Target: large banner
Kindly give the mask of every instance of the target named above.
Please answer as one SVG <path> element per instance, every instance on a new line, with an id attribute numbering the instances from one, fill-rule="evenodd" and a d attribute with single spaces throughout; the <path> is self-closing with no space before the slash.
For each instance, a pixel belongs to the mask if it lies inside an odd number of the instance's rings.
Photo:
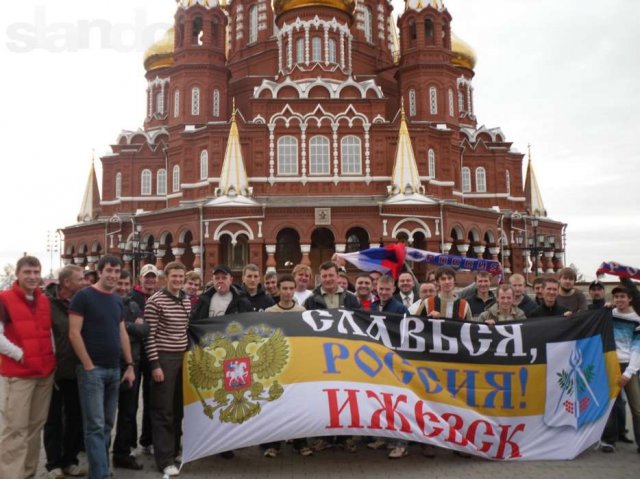
<path id="1" fill-rule="evenodd" d="M 256 312 L 196 321 L 191 327 L 194 345 L 184 358 L 184 462 L 232 449 L 289 439 L 333 435 L 379 436 L 421 442 L 497 460 L 571 459 L 599 440 L 618 389 L 619 370 L 612 331 L 611 314 L 607 309 L 572 316 L 499 323 L 494 327 L 483 324 L 356 311 L 324 310 L 281 314 Z"/>

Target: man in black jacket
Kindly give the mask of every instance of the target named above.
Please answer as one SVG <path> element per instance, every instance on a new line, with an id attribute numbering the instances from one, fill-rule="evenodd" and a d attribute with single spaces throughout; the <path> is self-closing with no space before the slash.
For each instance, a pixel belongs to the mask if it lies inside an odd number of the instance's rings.
<path id="1" fill-rule="evenodd" d="M 214 285 L 208 289 L 201 295 L 192 312 L 191 319 L 200 319 L 236 313 L 250 312 L 254 311 L 251 303 L 243 293 L 232 284 L 232 274 L 230 268 L 225 265 L 217 265 L 212 272 L 214 276 L 213 281 Z"/>
<path id="2" fill-rule="evenodd" d="M 276 304 L 271 296 L 267 294 L 260 282 L 260 271 L 257 265 L 253 264 L 247 264 L 243 269 L 243 279 L 242 290 L 252 304 L 254 311 L 262 311 Z"/>
<path id="3" fill-rule="evenodd" d="M 338 278 L 338 267 L 333 261 L 328 261 L 320 265 L 320 277 L 321 285 L 313 290 L 312 294 L 305 300 L 304 307 L 308 310 L 339 308 L 350 310 L 355 310 L 360 308 L 360 304 L 357 298 L 354 294 L 339 287 L 337 282 Z"/>
<path id="4" fill-rule="evenodd" d="M 542 303 L 530 314 L 530 318 L 558 316 L 569 316 L 573 313 L 564 307 L 558 305 L 557 300 L 559 289 L 559 284 L 558 280 L 551 278 L 546 278 L 543 284 L 542 299 Z"/>
<path id="5" fill-rule="evenodd" d="M 45 292 L 49 298 L 57 366 L 48 417 L 44 429 L 44 443 L 47 459 L 46 468 L 51 477 L 61 478 L 65 475 L 78 476 L 86 475 L 86 468 L 79 466 L 77 456 L 83 445 L 82 419 L 76 372 L 76 367 L 79 362 L 69 340 L 69 327 L 68 310 L 70 298 L 84 286 L 83 269 L 76 265 L 67 265 L 59 273 L 58 284 L 53 283 L 47 286 Z"/>

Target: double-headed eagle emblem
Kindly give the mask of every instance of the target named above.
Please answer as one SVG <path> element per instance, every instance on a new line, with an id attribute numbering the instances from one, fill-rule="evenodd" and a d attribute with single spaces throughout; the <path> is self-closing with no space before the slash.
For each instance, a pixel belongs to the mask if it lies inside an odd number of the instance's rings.
<path id="1" fill-rule="evenodd" d="M 225 334 L 217 333 L 194 348 L 189 357 L 188 363 L 190 382 L 197 394 L 203 407 L 203 413 L 213 420 L 216 411 L 220 409 L 219 416 L 220 422 L 241 423 L 260 413 L 261 409 L 260 402 L 277 400 L 285 391 L 276 379 L 287 366 L 289 359 L 289 345 L 281 330 L 264 325 L 260 325 L 244 330 L 239 323 L 233 322 L 228 325 Z M 213 391 L 213 405 L 207 402 L 203 395 L 203 391 Z M 265 396 L 265 383 L 272 383 Z"/>

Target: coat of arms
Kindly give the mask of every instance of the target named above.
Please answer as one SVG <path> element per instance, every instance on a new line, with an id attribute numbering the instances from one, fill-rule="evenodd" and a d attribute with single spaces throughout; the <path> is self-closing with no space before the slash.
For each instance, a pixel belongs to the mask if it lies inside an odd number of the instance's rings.
<path id="1" fill-rule="evenodd" d="M 231 423 L 242 423 L 261 412 L 261 403 L 276 400 L 283 394 L 284 388 L 277 382 L 277 377 L 283 372 L 289 361 L 289 345 L 281 330 L 262 325 L 249 328 L 245 331 L 239 323 L 233 322 L 228 325 L 225 334 L 217 333 L 193 349 L 189 357 L 188 364 L 190 381 L 198 396 L 203 407 L 203 413 L 213 420 L 215 412 L 219 410 L 219 421 Z M 203 395 L 203 391 L 213 391 L 212 404 L 207 402 Z M 266 386 L 271 384 L 265 393 Z"/>

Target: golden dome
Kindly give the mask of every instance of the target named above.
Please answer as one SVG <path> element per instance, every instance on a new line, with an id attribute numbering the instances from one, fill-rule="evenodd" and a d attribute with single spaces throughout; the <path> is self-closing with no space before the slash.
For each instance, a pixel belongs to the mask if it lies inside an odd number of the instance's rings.
<path id="1" fill-rule="evenodd" d="M 466 42 L 458 37 L 452 32 L 451 35 L 451 48 L 453 53 L 452 64 L 456 66 L 473 70 L 476 64 L 477 59 L 476 54 L 472 47 Z"/>
<path id="2" fill-rule="evenodd" d="M 273 0 L 273 9 L 276 16 L 278 16 L 287 11 L 305 7 L 312 7 L 323 6 L 337 9 L 345 12 L 353 16 L 356 4 L 356 0 Z"/>
<path id="3" fill-rule="evenodd" d="M 144 55 L 144 68 L 148 71 L 171 66 L 174 64 L 173 56 L 175 40 L 175 35 L 174 26 L 168 29 L 163 37 L 148 48 Z"/>

